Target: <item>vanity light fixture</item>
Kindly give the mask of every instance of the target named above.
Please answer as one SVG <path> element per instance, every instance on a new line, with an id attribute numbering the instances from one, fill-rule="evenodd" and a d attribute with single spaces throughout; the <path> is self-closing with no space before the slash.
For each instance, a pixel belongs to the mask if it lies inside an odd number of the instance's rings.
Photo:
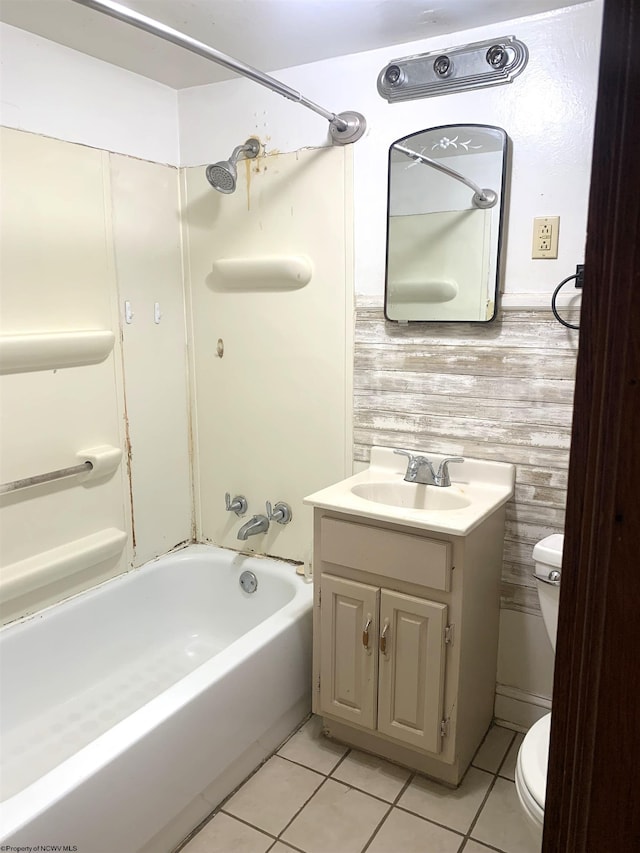
<path id="1" fill-rule="evenodd" d="M 393 60 L 384 67 L 378 77 L 378 93 L 389 102 L 408 100 L 496 85 L 510 82 L 524 70 L 528 60 L 527 46 L 512 35 L 462 46 Z"/>

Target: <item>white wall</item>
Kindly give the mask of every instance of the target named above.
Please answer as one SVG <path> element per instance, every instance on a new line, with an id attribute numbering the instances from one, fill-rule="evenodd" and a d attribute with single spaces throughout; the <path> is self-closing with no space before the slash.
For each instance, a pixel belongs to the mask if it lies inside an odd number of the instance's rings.
<path id="1" fill-rule="evenodd" d="M 441 37 L 287 69 L 275 75 L 307 97 L 336 112 L 347 109 L 363 112 L 369 124 L 366 136 L 353 145 L 355 214 L 355 291 L 382 297 L 384 286 L 387 152 L 392 140 L 427 127 L 460 122 L 494 124 L 504 128 L 514 144 L 505 272 L 506 293 L 549 292 L 583 260 L 602 6 L 600 0 L 575 7 Z M 321 117 L 247 80 L 234 80 L 179 92 L 180 151 L 182 165 L 196 165 L 227 158 L 233 147 L 255 132 L 270 152 L 328 144 L 327 123 Z M 376 82 L 379 71 L 390 59 L 512 33 L 527 44 L 530 54 L 529 65 L 514 83 L 493 88 L 388 105 L 377 93 Z M 544 215 L 561 216 L 559 260 L 531 260 L 532 218 Z"/>
<path id="2" fill-rule="evenodd" d="M 2 56 L 2 83 L 0 87 L 0 123 L 5 126 L 158 162 L 178 165 L 177 92 L 156 82 L 6 24 L 0 24 L 0 49 Z"/>
<path id="3" fill-rule="evenodd" d="M 495 711 L 495 719 L 525 730 L 550 710 L 553 685 L 554 653 L 541 616 L 520 611 L 501 609 Z"/>

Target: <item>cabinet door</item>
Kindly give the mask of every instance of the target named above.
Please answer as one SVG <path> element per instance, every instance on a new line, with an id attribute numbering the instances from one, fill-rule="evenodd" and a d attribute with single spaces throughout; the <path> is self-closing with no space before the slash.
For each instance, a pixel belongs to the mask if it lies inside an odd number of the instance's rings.
<path id="1" fill-rule="evenodd" d="M 377 691 L 377 617 L 379 602 L 379 588 L 323 574 L 321 580 L 321 638 L 320 705 L 323 712 L 367 728 L 375 728 Z"/>
<path id="2" fill-rule="evenodd" d="M 382 589 L 380 607 L 380 632 L 378 728 L 380 732 L 425 750 L 436 753 L 441 751 L 440 725 L 443 707 L 445 648 L 444 637 L 447 613 L 446 605 Z"/>

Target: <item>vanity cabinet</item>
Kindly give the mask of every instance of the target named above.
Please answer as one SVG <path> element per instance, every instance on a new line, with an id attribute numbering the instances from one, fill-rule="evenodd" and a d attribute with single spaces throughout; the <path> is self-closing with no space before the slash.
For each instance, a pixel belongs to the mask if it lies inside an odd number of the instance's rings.
<path id="1" fill-rule="evenodd" d="M 325 508 L 314 507 L 314 671 L 313 711 L 322 716 L 327 735 L 356 747 L 404 764 L 453 785 L 458 784 L 492 721 L 496 674 L 499 609 L 499 586 L 504 528 L 504 506 L 465 536 L 453 536 L 336 512 Z"/>
<path id="2" fill-rule="evenodd" d="M 443 707 L 447 605 L 414 596 L 348 580 L 329 574 L 322 574 L 320 591 L 320 612 L 322 639 L 320 687 L 320 711 L 366 728 L 384 733 L 401 741 L 431 752 L 440 752 L 440 730 Z"/>

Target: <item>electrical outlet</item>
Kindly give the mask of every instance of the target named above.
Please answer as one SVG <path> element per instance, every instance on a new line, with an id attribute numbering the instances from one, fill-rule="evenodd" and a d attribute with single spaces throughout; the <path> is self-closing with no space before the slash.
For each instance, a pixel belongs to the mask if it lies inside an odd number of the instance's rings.
<path id="1" fill-rule="evenodd" d="M 538 217 L 534 218 L 532 255 L 532 259 L 557 259 L 558 253 L 559 217 Z"/>

